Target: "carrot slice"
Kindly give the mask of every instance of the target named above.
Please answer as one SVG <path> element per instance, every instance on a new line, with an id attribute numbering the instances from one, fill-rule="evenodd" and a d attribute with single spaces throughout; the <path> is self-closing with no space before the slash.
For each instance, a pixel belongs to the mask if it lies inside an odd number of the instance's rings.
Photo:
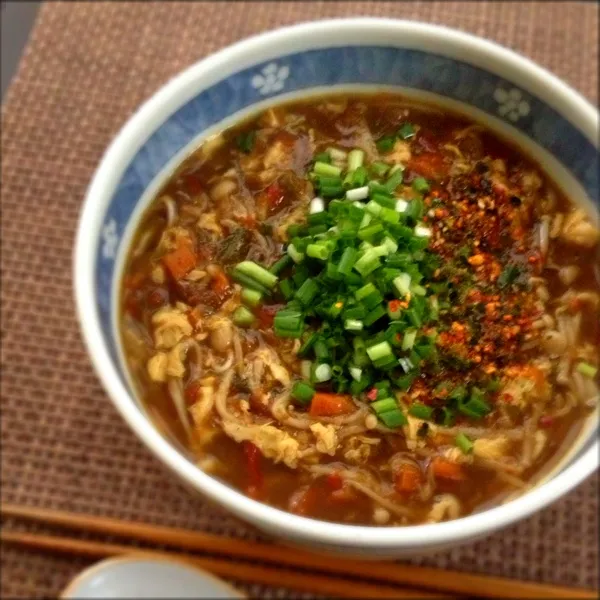
<path id="1" fill-rule="evenodd" d="M 431 467 L 435 476 L 444 479 L 455 481 L 461 481 L 465 479 L 465 474 L 460 464 L 448 460 L 438 456 L 434 458 L 431 463 Z"/>
<path id="2" fill-rule="evenodd" d="M 178 240 L 178 245 L 175 250 L 165 255 L 162 260 L 165 266 L 169 271 L 175 280 L 181 279 L 195 267 L 197 263 L 197 258 L 193 248 L 192 241 L 184 237 Z"/>
<path id="3" fill-rule="evenodd" d="M 400 467 L 396 474 L 395 481 L 395 488 L 398 493 L 409 494 L 417 491 L 421 484 L 421 474 L 420 470 L 417 466 L 405 463 L 403 463 Z"/>
<path id="4" fill-rule="evenodd" d="M 336 416 L 350 413 L 355 411 L 356 407 L 353 403 L 348 395 L 331 393 L 317 392 L 313 397 L 311 402 L 310 411 L 310 416 Z"/>

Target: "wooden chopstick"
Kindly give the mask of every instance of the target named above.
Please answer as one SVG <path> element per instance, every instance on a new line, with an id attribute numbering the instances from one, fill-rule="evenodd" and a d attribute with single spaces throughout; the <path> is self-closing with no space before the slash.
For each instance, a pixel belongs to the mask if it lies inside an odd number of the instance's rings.
<path id="1" fill-rule="evenodd" d="M 194 557 L 180 553 L 137 549 L 129 546 L 54 536 L 2 531 L 0 537 L 3 543 L 11 543 L 30 548 L 70 554 L 98 557 L 123 556 L 123 555 L 159 559 L 176 560 L 196 566 L 217 575 L 243 581 L 272 586 L 287 587 L 302 591 L 315 592 L 331 597 L 346 598 L 378 598 L 413 599 L 450 598 L 446 595 L 429 593 L 376 584 L 363 583 L 357 581 L 293 571 L 218 559 Z"/>
<path id="2" fill-rule="evenodd" d="M 319 555 L 274 544 L 256 543 L 199 532 L 89 515 L 7 504 L 0 504 L 0 511 L 2 515 L 97 533 L 115 535 L 152 543 L 169 545 L 188 550 L 220 554 L 248 560 L 259 560 L 281 566 L 315 570 L 347 577 L 358 577 L 397 585 L 438 591 L 458 595 L 490 598 L 598 598 L 597 591 L 528 582 L 389 562 L 360 561 Z"/>

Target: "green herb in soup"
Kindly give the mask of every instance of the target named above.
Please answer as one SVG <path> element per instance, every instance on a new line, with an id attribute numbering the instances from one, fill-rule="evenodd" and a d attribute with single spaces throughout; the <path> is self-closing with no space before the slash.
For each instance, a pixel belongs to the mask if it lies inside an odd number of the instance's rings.
<path id="1" fill-rule="evenodd" d="M 304 516 L 354 524 L 404 525 L 453 519 L 525 491 L 565 451 L 598 401 L 599 285 L 597 277 L 599 231 L 582 209 L 571 204 L 527 156 L 480 126 L 432 107 L 411 105 L 394 95 L 331 96 L 277 107 L 206 142 L 186 160 L 164 186 L 142 220 L 127 263 L 122 292 L 122 338 L 132 377 L 157 426 L 178 438 L 202 469 L 236 486 L 251 497 Z"/>

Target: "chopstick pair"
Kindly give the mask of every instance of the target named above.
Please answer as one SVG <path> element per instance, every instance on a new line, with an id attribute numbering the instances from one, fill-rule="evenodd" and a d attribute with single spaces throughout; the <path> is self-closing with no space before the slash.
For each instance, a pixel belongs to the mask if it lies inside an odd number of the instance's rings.
<path id="1" fill-rule="evenodd" d="M 548 585 L 389 562 L 360 561 L 323 556 L 274 544 L 256 543 L 199 532 L 102 517 L 6 504 L 1 504 L 0 509 L 2 516 L 24 519 L 46 524 L 174 547 L 185 550 L 222 555 L 246 561 L 262 561 L 273 566 L 258 565 L 216 558 L 192 556 L 179 552 L 166 552 L 141 549 L 130 546 L 19 532 L 2 531 L 0 538 L 4 542 L 45 550 L 99 557 L 131 554 L 155 557 L 173 558 L 194 564 L 218 575 L 244 581 L 320 593 L 331 597 L 410 598 L 456 597 L 461 596 L 488 598 L 598 598 L 598 591 Z M 376 582 L 367 583 L 359 579 Z"/>

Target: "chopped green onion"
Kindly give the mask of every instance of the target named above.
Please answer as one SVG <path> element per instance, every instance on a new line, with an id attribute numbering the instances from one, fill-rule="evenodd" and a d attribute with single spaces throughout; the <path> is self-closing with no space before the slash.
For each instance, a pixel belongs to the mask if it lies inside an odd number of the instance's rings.
<path id="1" fill-rule="evenodd" d="M 483 417 L 491 411 L 491 407 L 484 401 L 482 392 L 474 387 L 471 396 L 467 402 L 459 402 L 458 408 L 460 412 L 470 417 L 478 419 Z"/>
<path id="2" fill-rule="evenodd" d="M 332 370 L 330 365 L 325 363 L 320 364 L 313 366 L 313 379 L 317 382 L 321 383 L 330 380 L 332 375 Z"/>
<path id="3" fill-rule="evenodd" d="M 299 381 L 294 384 L 291 391 L 291 396 L 298 402 L 303 405 L 309 404 L 313 397 L 315 393 L 315 389 L 307 383 L 302 381 Z"/>
<path id="4" fill-rule="evenodd" d="M 577 372 L 585 376 L 590 378 L 594 378 L 598 372 L 598 368 L 588 363 L 584 362 L 579 362 L 576 368 Z"/>
<path id="5" fill-rule="evenodd" d="M 353 171 L 361 167 L 364 161 L 365 153 L 362 149 L 354 149 L 349 152 L 348 157 L 347 167 L 348 171 Z"/>
<path id="6" fill-rule="evenodd" d="M 353 267 L 359 274 L 365 277 L 377 269 L 381 264 L 379 259 L 377 255 L 371 253 L 371 250 L 367 250 L 362 257 L 357 260 Z"/>
<path id="7" fill-rule="evenodd" d="M 412 349 L 414 345 L 417 335 L 417 331 L 413 329 L 413 330 L 406 331 L 403 337 L 402 341 L 401 350 L 406 351 Z"/>
<path id="8" fill-rule="evenodd" d="M 304 281 L 295 294 L 295 297 L 300 301 L 302 305 L 306 306 L 310 305 L 313 300 L 318 292 L 318 285 L 313 279 L 309 278 Z"/>
<path id="9" fill-rule="evenodd" d="M 309 211 L 310 215 L 315 214 L 323 213 L 325 210 L 325 204 L 322 198 L 316 197 L 311 200 L 309 207 Z"/>
<path id="10" fill-rule="evenodd" d="M 349 369 L 350 374 L 355 381 L 360 381 L 362 376 L 362 369 L 358 367 L 351 366 Z"/>
<path id="11" fill-rule="evenodd" d="M 423 225 L 418 225 L 414 227 L 414 232 L 417 237 L 431 237 L 432 233 L 431 229 Z"/>
<path id="12" fill-rule="evenodd" d="M 244 306 L 239 306 L 233 314 L 233 320 L 234 324 L 240 327 L 247 327 L 251 325 L 255 322 L 255 318 L 253 314 Z"/>
<path id="13" fill-rule="evenodd" d="M 393 353 L 390 344 L 386 341 L 384 341 L 367 348 L 366 350 L 367 354 L 372 362 L 374 362 L 380 359 L 389 357 L 389 356 L 393 357 Z"/>
<path id="14" fill-rule="evenodd" d="M 271 273 L 263 267 L 251 261 L 243 261 L 235 267 L 234 271 L 238 273 L 246 276 L 254 280 L 261 285 L 271 289 L 274 287 L 278 280 L 277 276 Z"/>
<path id="15" fill-rule="evenodd" d="M 408 203 L 406 200 L 402 199 L 399 199 L 396 201 L 395 210 L 401 213 L 407 212 L 406 211 L 408 207 Z"/>
<path id="16" fill-rule="evenodd" d="M 395 144 L 396 140 L 394 136 L 386 135 L 379 139 L 376 143 L 377 148 L 379 152 L 386 153 L 392 150 Z"/>
<path id="17" fill-rule="evenodd" d="M 404 123 L 398 131 L 398 135 L 401 139 L 405 140 L 414 137 L 415 133 L 415 129 L 413 125 L 409 123 Z"/>
<path id="18" fill-rule="evenodd" d="M 398 186 L 402 183 L 403 179 L 403 171 L 399 168 L 391 175 L 384 185 L 385 188 L 391 193 L 395 191 Z"/>
<path id="19" fill-rule="evenodd" d="M 327 148 L 327 152 L 330 156 L 333 161 L 342 162 L 346 160 L 348 155 L 347 152 L 334 147 Z"/>
<path id="20" fill-rule="evenodd" d="M 391 428 L 395 428 L 403 426 L 407 424 L 407 418 L 398 407 L 397 409 L 390 411 L 385 412 L 378 415 L 379 419 L 383 422 L 386 427 Z"/>
<path id="21" fill-rule="evenodd" d="M 328 177 L 339 177 L 342 172 L 342 168 L 327 163 L 321 162 L 316 162 L 314 165 L 313 170 L 316 174 Z"/>
<path id="22" fill-rule="evenodd" d="M 317 154 L 316 154 L 313 159 L 314 163 L 318 162 L 331 163 L 332 158 L 329 152 L 322 152 Z"/>
<path id="23" fill-rule="evenodd" d="M 317 333 L 313 332 L 306 339 L 300 347 L 297 353 L 298 356 L 302 358 L 307 356 L 309 352 L 314 346 L 319 337 Z"/>
<path id="24" fill-rule="evenodd" d="M 293 261 L 289 255 L 285 253 L 285 255 L 273 264 L 268 270 L 275 275 L 277 275 L 287 267 L 291 265 Z"/>
<path id="25" fill-rule="evenodd" d="M 456 445 L 460 448 L 463 453 L 468 454 L 473 451 L 474 444 L 464 433 L 460 433 L 456 436 L 455 441 Z"/>
<path id="26" fill-rule="evenodd" d="M 411 415 L 423 420 L 430 420 L 432 416 L 433 412 L 433 408 L 423 404 L 418 403 L 414 403 L 409 407 L 408 411 Z"/>
<path id="27" fill-rule="evenodd" d="M 368 313 L 364 320 L 364 326 L 370 327 L 374 323 L 381 318 L 386 315 L 386 310 L 381 304 Z"/>
<path id="28" fill-rule="evenodd" d="M 388 172 L 390 167 L 386 163 L 379 161 L 375 161 L 370 166 L 372 173 L 377 177 L 383 177 Z"/>
<path id="29" fill-rule="evenodd" d="M 294 287 L 291 279 L 285 279 L 279 283 L 279 287 L 280 291 L 286 300 L 290 300 L 294 294 Z"/>
<path id="30" fill-rule="evenodd" d="M 255 131 L 251 131 L 241 134 L 236 138 L 236 142 L 239 149 L 243 152 L 247 154 L 251 152 L 253 148 L 255 143 L 256 133 Z"/>
<path id="31" fill-rule="evenodd" d="M 261 292 L 253 289 L 243 288 L 241 294 L 241 300 L 247 305 L 254 308 L 260 305 L 263 296 Z"/>
<path id="32" fill-rule="evenodd" d="M 425 178 L 421 177 L 416 177 L 412 182 L 412 187 L 417 193 L 422 194 L 427 193 L 430 189 L 429 183 Z"/>
<path id="33" fill-rule="evenodd" d="M 346 197 L 348 200 L 357 201 L 362 200 L 368 198 L 369 194 L 369 190 L 368 186 L 364 186 L 346 191 Z"/>
<path id="34" fill-rule="evenodd" d="M 339 262 L 337 270 L 339 274 L 344 276 L 349 274 L 355 262 L 358 253 L 357 250 L 351 247 L 347 247 L 344 251 Z"/>
<path id="35" fill-rule="evenodd" d="M 398 293 L 399 296 L 402 297 L 406 296 L 410 290 L 411 278 L 409 274 L 405 273 L 401 273 L 401 274 L 394 278 L 393 283 L 394 287 Z"/>
<path id="36" fill-rule="evenodd" d="M 378 416 L 381 413 L 386 412 L 397 409 L 398 407 L 396 400 L 390 397 L 389 397 L 373 402 L 369 405 Z"/>
<path id="37" fill-rule="evenodd" d="M 325 246 L 320 244 L 309 244 L 306 250 L 306 254 L 308 257 L 315 258 L 319 260 L 325 260 L 329 257 L 330 253 L 329 249 Z"/>
<path id="38" fill-rule="evenodd" d="M 288 254 L 292 259 L 295 263 L 299 263 L 303 261 L 304 259 L 304 255 L 302 252 L 298 251 L 294 245 L 295 244 L 289 244 L 287 248 L 287 252 Z"/>
<path id="39" fill-rule="evenodd" d="M 347 319 L 344 323 L 344 327 L 346 330 L 353 331 L 360 331 L 363 329 L 364 325 L 363 321 L 356 319 Z"/>

